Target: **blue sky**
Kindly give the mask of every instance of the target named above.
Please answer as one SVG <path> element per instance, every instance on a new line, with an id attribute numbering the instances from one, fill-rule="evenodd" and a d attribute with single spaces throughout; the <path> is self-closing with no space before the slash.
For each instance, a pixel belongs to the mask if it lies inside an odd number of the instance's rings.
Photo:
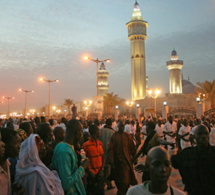
<path id="1" fill-rule="evenodd" d="M 92 98 L 96 93 L 96 64 L 92 62 L 83 60 L 83 56 L 87 54 L 94 59 L 111 59 L 111 63 L 105 65 L 110 74 L 109 79 L 109 91 L 127 99 L 130 99 L 130 82 L 131 78 L 130 61 L 130 43 L 127 37 L 127 29 L 125 25 L 130 19 L 135 1 L 129 0 L 84 0 L 80 1 L 68 0 L 0 0 L 0 79 L 1 85 L 0 96 L 14 96 L 15 98 L 11 104 L 11 110 L 18 111 L 24 107 L 24 94 L 17 92 L 17 88 L 32 89 L 36 92 L 28 97 L 28 108 L 41 108 L 48 100 L 47 83 L 38 83 L 38 77 L 43 76 L 48 79 L 59 79 L 60 83 L 54 83 L 51 87 L 51 104 L 61 105 L 66 97 L 77 101 L 81 101 L 87 98 Z M 148 29 L 148 37 L 146 41 L 146 70 L 149 77 L 149 88 L 161 87 L 163 94 L 169 91 L 168 86 L 169 73 L 165 64 L 170 58 L 171 52 L 174 46 L 180 59 L 184 61 L 183 74 L 185 79 L 189 76 L 194 85 L 197 81 L 202 82 L 206 80 L 213 81 L 215 72 L 215 35 L 215 0 L 138 0 L 142 15 L 149 25 Z M 0 110 L 4 113 L 7 109 L 7 104 L 0 104 Z"/>

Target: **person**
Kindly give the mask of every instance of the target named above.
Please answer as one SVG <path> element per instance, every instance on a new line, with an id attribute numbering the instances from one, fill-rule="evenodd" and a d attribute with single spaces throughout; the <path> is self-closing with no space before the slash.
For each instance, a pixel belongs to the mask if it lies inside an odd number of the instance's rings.
<path id="1" fill-rule="evenodd" d="M 3 141 L 2 143 L 1 131 L 0 134 L 0 157 L 1 159 L 4 155 L 5 151 L 5 145 Z"/>
<path id="2" fill-rule="evenodd" d="M 171 145 L 173 147 L 174 144 L 170 142 L 164 141 L 166 140 L 161 139 L 157 132 L 155 130 L 155 123 L 153 121 L 149 121 L 146 126 L 146 128 L 147 136 L 145 141 L 141 148 L 138 152 L 134 157 L 132 161 L 135 162 L 138 157 L 142 154 L 144 156 L 145 154 L 146 156 L 148 152 L 151 148 L 162 145 Z"/>
<path id="3" fill-rule="evenodd" d="M 62 129 L 66 130 L 67 119 L 64 117 L 62 117 L 61 119 L 61 123 L 57 126 L 64 128 Z"/>
<path id="4" fill-rule="evenodd" d="M 191 145 L 195 146 L 196 144 L 195 138 L 194 137 L 196 129 L 198 126 L 199 125 L 201 124 L 201 119 L 200 118 L 196 118 L 196 120 L 194 120 L 194 122 L 195 126 L 191 129 L 190 135 Z"/>
<path id="5" fill-rule="evenodd" d="M 53 155 L 53 152 L 56 145 L 64 140 L 65 136 L 65 130 L 61 127 L 55 127 L 54 131 L 53 132 L 55 138 L 52 142 L 51 141 L 48 145 L 46 153 L 45 159 L 43 159 L 44 163 L 48 168 L 52 169 L 52 165 L 51 163 Z"/>
<path id="6" fill-rule="evenodd" d="M 184 191 L 187 191 L 191 195 L 200 195 L 205 194 L 210 195 L 214 195 L 215 189 L 215 165 L 214 167 L 215 161 L 215 146 L 211 146 L 209 143 L 209 132 L 208 128 L 204 125 L 198 125 L 196 129 L 194 134 L 197 145 L 193 147 L 189 147 L 182 150 L 176 155 L 172 155 L 172 164 L 175 169 L 179 169 L 180 174 L 182 178 L 182 182 L 183 182 L 185 186 Z"/>
<path id="7" fill-rule="evenodd" d="M 3 155 L 1 155 L 0 160 L 0 191 L 1 195 L 9 195 L 12 193 L 11 184 L 11 176 L 9 166 L 10 168 L 10 163 L 8 159 L 9 157 L 14 158 L 14 159 L 18 157 L 21 143 L 21 139 L 16 131 L 12 129 L 8 128 L 1 128 L 0 131 L 2 140 L 1 145 L 1 146 L 5 144 L 5 151 L 3 148 L 2 151 Z M 13 191 L 17 193 L 15 194 L 21 194 L 24 192 L 24 188 L 18 182 L 13 184 Z"/>
<path id="8" fill-rule="evenodd" d="M 132 120 L 130 126 L 131 134 L 134 138 L 136 134 L 136 125 L 134 121 L 135 120 Z"/>
<path id="9" fill-rule="evenodd" d="M 164 125 L 162 124 L 162 120 L 160 119 L 159 118 L 155 127 L 155 130 L 158 135 L 159 135 L 160 139 L 164 140 L 162 139 L 164 139 L 163 130 Z"/>
<path id="10" fill-rule="evenodd" d="M 96 125 L 91 125 L 89 128 L 90 136 L 91 138 L 86 142 L 82 145 L 82 147 L 86 153 L 86 157 L 90 158 L 89 159 L 89 170 L 93 175 L 93 177 L 92 178 L 89 174 L 87 185 L 87 193 L 90 195 L 95 195 L 99 194 L 100 195 L 104 195 L 104 185 L 103 172 L 104 162 L 104 158 L 103 154 L 104 154 L 103 148 L 103 144 L 102 143 L 99 139 L 101 135 L 99 127 Z"/>
<path id="11" fill-rule="evenodd" d="M 152 148 L 148 153 L 146 160 L 146 170 L 147 168 L 150 175 L 150 180 L 138 185 L 131 187 L 128 191 L 126 195 L 154 195 L 158 194 L 169 195 L 175 194 L 173 195 L 185 195 L 185 193 L 175 188 L 170 186 L 167 184 L 171 171 L 171 163 L 170 156 L 166 149 L 160 146 L 159 146 Z"/>
<path id="12" fill-rule="evenodd" d="M 176 135 L 175 137 L 177 130 L 177 125 L 175 121 L 174 123 L 172 116 L 168 116 L 168 122 L 166 122 L 163 128 L 163 132 L 165 136 L 165 138 L 164 138 L 167 142 L 176 143 L 176 139 L 175 141 Z M 169 146 L 168 145 L 168 150 L 170 154 L 171 155 L 175 153 L 175 152 L 174 148 L 173 148 Z"/>
<path id="13" fill-rule="evenodd" d="M 110 119 L 106 119 L 106 123 L 104 127 L 104 128 L 101 129 L 101 135 L 100 139 L 103 145 L 104 155 L 105 162 L 104 167 L 104 175 L 105 183 L 107 184 L 107 188 L 108 190 L 114 188 L 112 185 L 111 180 L 110 182 L 109 176 L 111 171 L 111 167 L 110 164 L 107 163 L 107 156 L 108 146 L 111 136 L 115 133 L 113 129 L 112 128 L 112 120 Z"/>
<path id="14" fill-rule="evenodd" d="M 24 122 L 19 125 L 19 129 L 23 129 L 26 133 L 29 138 L 30 134 L 34 133 L 33 132 L 33 129 L 30 123 L 28 122 Z"/>
<path id="15" fill-rule="evenodd" d="M 43 142 L 42 142 L 40 137 L 39 136 L 35 134 L 31 134 L 29 138 L 27 139 L 22 143 L 20 152 L 19 157 L 16 168 L 16 173 L 15 180 L 20 182 L 24 187 L 25 191 L 23 195 L 45 195 L 43 194 L 50 195 L 63 195 L 64 193 L 62 187 L 61 182 L 58 175 L 56 171 L 51 171 L 44 165 L 40 159 L 39 155 L 39 151 L 42 147 Z"/>
<path id="16" fill-rule="evenodd" d="M 215 132 L 214 119 L 212 122 L 213 126 L 211 127 L 210 138 L 209 143 L 210 141 L 210 145 L 215 146 Z"/>
<path id="17" fill-rule="evenodd" d="M 41 116 L 40 119 L 41 119 L 41 123 L 47 123 L 47 120 L 45 116 Z"/>
<path id="18" fill-rule="evenodd" d="M 136 132 L 135 137 L 137 144 L 136 143 L 136 148 L 140 147 L 138 146 L 141 145 L 141 139 L 140 132 L 141 128 L 138 121 L 136 121 Z"/>
<path id="19" fill-rule="evenodd" d="M 41 122 L 41 118 L 37 116 L 36 116 L 34 120 L 36 124 L 37 127 Z"/>
<path id="20" fill-rule="evenodd" d="M 72 117 L 73 119 L 76 118 L 77 114 L 77 107 L 75 105 L 74 103 L 71 109 L 72 113 Z"/>
<path id="21" fill-rule="evenodd" d="M 74 119 L 71 119 L 67 124 L 66 129 L 66 133 L 64 141 L 59 143 L 56 147 L 55 147 L 53 156 L 52 161 L 53 168 L 57 170 L 59 174 L 62 184 L 62 185 L 65 195 L 85 195 L 86 193 L 83 183 L 81 178 L 83 177 L 85 173 L 85 169 L 89 166 L 89 160 L 87 159 L 81 162 L 81 166 L 77 167 L 77 161 L 78 163 L 77 157 L 75 152 L 75 148 L 78 147 L 80 141 L 81 141 L 83 134 L 83 129 L 81 124 L 78 120 Z"/>
<path id="22" fill-rule="evenodd" d="M 130 134 L 124 132 L 124 125 L 122 121 L 121 120 L 118 124 L 118 132 L 114 133 L 111 138 L 109 143 L 108 150 L 108 163 L 110 163 L 112 167 L 111 174 L 111 176 L 115 182 L 116 185 L 118 189 L 117 194 L 118 195 L 125 195 L 130 185 L 136 185 L 137 181 L 134 172 L 131 158 L 135 156 L 136 150 L 133 140 Z"/>
<path id="23" fill-rule="evenodd" d="M 183 123 L 182 127 L 179 130 L 178 134 L 180 139 L 180 146 L 182 150 L 187 147 L 190 147 L 191 146 L 190 137 L 190 133 L 191 129 L 189 125 L 188 126 L 188 122 L 187 119 L 185 119 L 184 118 Z"/>
<path id="24" fill-rule="evenodd" d="M 125 126 L 124 131 L 128 133 L 128 134 L 132 134 L 131 130 L 130 121 L 128 120 L 125 121 Z"/>
<path id="25" fill-rule="evenodd" d="M 55 146 L 59 143 L 63 141 L 65 137 L 65 130 L 61 127 L 55 127 L 53 131 L 53 132 L 55 139 L 52 143 L 51 146 L 52 144 L 53 150 Z"/>
<path id="26" fill-rule="evenodd" d="M 48 154 L 49 149 L 50 151 L 50 146 L 49 142 L 50 143 L 54 140 L 53 131 L 50 125 L 51 124 L 46 123 L 42 123 L 38 125 L 36 132 L 40 137 L 44 143 L 43 148 L 39 151 L 40 155 L 40 157 L 43 163 L 48 167 L 50 166 L 51 162 L 50 156 Z"/>

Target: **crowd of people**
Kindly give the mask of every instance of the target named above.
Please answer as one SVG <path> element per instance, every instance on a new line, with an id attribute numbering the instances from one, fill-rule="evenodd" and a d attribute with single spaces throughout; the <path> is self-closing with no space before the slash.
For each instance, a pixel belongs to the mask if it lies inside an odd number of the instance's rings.
<path id="1" fill-rule="evenodd" d="M 59 195 L 63 194 L 68 195 L 72 194 L 83 195 L 87 194 L 92 195 L 104 195 L 106 190 L 117 188 L 117 195 L 162 194 L 176 194 L 202 195 L 206 194 L 211 195 L 215 194 L 215 121 L 213 117 L 209 118 L 180 118 L 169 116 L 167 121 L 160 118 L 150 118 L 139 121 L 136 119 L 121 118 L 117 121 L 110 118 L 98 120 L 99 119 L 68 119 L 63 116 L 60 120 L 52 119 L 48 120 L 43 116 L 28 120 L 19 118 L 0 119 L 0 194 L 5 195 L 15 194 L 34 195 Z M 183 192 L 167 184 L 171 171 L 172 166 L 176 169 L 178 169 L 185 187 Z M 138 184 L 135 171 L 142 173 L 142 184 Z M 146 157 L 145 164 L 138 163 L 139 156 Z"/>

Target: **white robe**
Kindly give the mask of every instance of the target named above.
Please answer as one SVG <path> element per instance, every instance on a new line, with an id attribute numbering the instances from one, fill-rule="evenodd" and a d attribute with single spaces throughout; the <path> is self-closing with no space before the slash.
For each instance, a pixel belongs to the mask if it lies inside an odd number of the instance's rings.
<path id="1" fill-rule="evenodd" d="M 181 135 L 186 135 L 184 134 L 189 133 L 189 135 L 185 136 L 184 139 L 189 140 L 190 136 L 190 132 L 191 130 L 190 126 L 186 126 L 182 125 L 182 126 L 179 130 L 178 134 Z M 187 142 L 182 139 L 180 139 L 180 144 L 182 149 L 189 147 L 191 147 L 191 142 L 189 142 L 191 141 Z"/>

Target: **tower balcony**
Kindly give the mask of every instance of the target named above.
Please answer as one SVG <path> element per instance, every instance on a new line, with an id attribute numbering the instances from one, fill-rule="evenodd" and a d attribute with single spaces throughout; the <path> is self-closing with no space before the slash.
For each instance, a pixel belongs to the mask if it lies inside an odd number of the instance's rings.
<path id="1" fill-rule="evenodd" d="M 166 64 L 166 65 L 169 70 L 174 69 L 182 69 L 183 65 L 183 61 L 181 60 L 175 60 L 173 61 L 172 59 L 171 61 L 167 61 Z"/>

